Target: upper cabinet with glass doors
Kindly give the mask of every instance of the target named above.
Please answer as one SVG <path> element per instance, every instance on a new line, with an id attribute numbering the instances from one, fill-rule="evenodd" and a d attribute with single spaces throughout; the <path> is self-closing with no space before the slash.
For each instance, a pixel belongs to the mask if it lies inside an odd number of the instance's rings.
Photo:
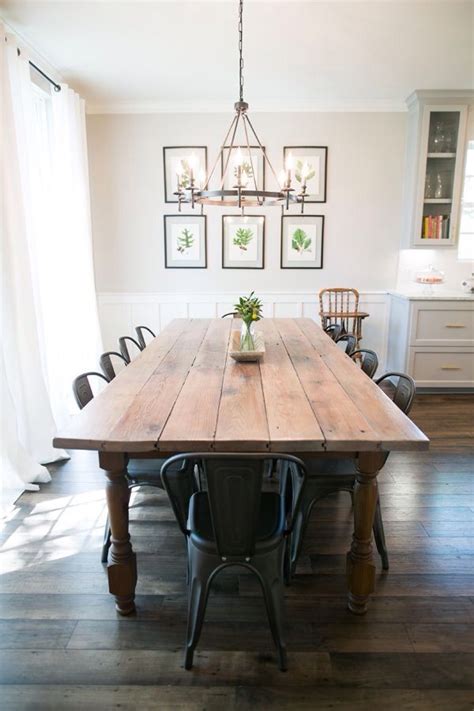
<path id="1" fill-rule="evenodd" d="M 474 104 L 474 91 L 416 91 L 408 98 L 407 103 L 409 112 L 404 207 L 403 243 L 405 247 L 444 247 L 454 245 L 458 234 L 467 117 L 469 106 Z"/>

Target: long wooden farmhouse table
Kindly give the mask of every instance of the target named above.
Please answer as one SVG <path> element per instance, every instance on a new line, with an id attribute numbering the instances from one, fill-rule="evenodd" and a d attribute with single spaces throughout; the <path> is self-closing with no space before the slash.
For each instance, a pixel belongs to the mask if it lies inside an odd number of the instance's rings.
<path id="1" fill-rule="evenodd" d="M 372 528 L 377 497 L 377 474 L 383 464 L 384 452 L 392 450 L 422 450 L 428 448 L 429 440 L 391 401 L 378 386 L 353 363 L 311 319 L 263 319 L 257 326 L 264 334 L 266 353 L 261 363 L 237 363 L 227 355 L 233 319 L 178 319 L 173 321 L 149 344 L 147 348 L 57 434 L 53 443 L 58 448 L 96 450 L 106 477 L 106 490 L 112 537 L 108 568 L 109 590 L 115 596 L 117 611 L 127 615 L 135 609 L 134 598 L 137 576 L 136 561 L 129 534 L 128 509 L 130 494 L 126 478 L 128 456 L 138 453 L 160 456 L 189 451 L 282 452 L 329 458 L 341 455 L 355 459 L 356 483 L 354 498 L 354 533 L 347 559 L 349 608 L 354 612 L 365 612 L 369 596 L 374 589 L 375 573 L 372 552 Z"/>

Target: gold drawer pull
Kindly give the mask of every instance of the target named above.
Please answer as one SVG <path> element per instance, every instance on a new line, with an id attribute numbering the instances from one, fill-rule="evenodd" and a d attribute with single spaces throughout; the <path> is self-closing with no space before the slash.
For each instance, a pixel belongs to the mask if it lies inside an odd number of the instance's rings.
<path id="1" fill-rule="evenodd" d="M 456 366 L 451 365 L 447 365 L 445 366 L 441 366 L 441 370 L 461 370 L 461 368 Z"/>
<path id="2" fill-rule="evenodd" d="M 465 328 L 466 326 L 462 324 L 446 324 L 446 328 Z"/>

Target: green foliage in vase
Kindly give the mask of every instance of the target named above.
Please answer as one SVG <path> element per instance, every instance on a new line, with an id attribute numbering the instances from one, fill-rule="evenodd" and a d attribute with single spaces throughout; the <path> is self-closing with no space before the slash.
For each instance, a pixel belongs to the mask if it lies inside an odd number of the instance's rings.
<path id="1" fill-rule="evenodd" d="M 253 290 L 248 297 L 240 297 L 238 303 L 234 304 L 234 309 L 248 326 L 254 321 L 259 321 L 262 317 L 262 310 L 263 306 L 261 301 L 256 297 Z"/>
<path id="2" fill-rule="evenodd" d="M 295 174 L 295 178 L 297 182 L 301 183 L 303 182 L 302 171 L 304 163 L 301 160 L 297 160 L 296 163 Z M 308 163 L 307 165 L 308 171 L 306 177 L 306 183 L 315 176 L 316 172 L 312 165 Z"/>
<path id="3" fill-rule="evenodd" d="M 247 251 L 248 246 L 253 238 L 253 231 L 249 228 L 238 228 L 233 239 L 233 244 L 238 247 L 243 251 Z"/>
<path id="4" fill-rule="evenodd" d="M 296 251 L 300 254 L 302 254 L 307 251 L 311 248 L 312 241 L 301 228 L 297 228 L 293 233 L 292 238 L 292 249 Z"/>
<path id="5" fill-rule="evenodd" d="M 184 228 L 181 234 L 177 239 L 178 247 L 177 245 L 177 250 L 182 254 L 188 249 L 192 247 L 194 243 L 194 236 L 192 232 L 186 228 Z"/>

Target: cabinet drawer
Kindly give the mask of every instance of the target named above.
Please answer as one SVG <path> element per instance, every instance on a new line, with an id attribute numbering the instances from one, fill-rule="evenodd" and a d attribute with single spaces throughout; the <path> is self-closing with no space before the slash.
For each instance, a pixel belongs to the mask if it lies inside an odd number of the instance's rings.
<path id="1" fill-rule="evenodd" d="M 410 356 L 409 371 L 419 386 L 447 386 L 470 387 L 474 386 L 474 350 L 455 351 L 448 349 L 440 350 L 419 349 L 410 348 Z"/>
<path id="2" fill-rule="evenodd" d="M 413 316 L 411 345 L 418 345 L 469 345 L 474 342 L 474 312 L 470 303 L 458 307 L 454 306 L 433 308 L 432 303 L 428 306 L 418 306 L 414 309 Z"/>

